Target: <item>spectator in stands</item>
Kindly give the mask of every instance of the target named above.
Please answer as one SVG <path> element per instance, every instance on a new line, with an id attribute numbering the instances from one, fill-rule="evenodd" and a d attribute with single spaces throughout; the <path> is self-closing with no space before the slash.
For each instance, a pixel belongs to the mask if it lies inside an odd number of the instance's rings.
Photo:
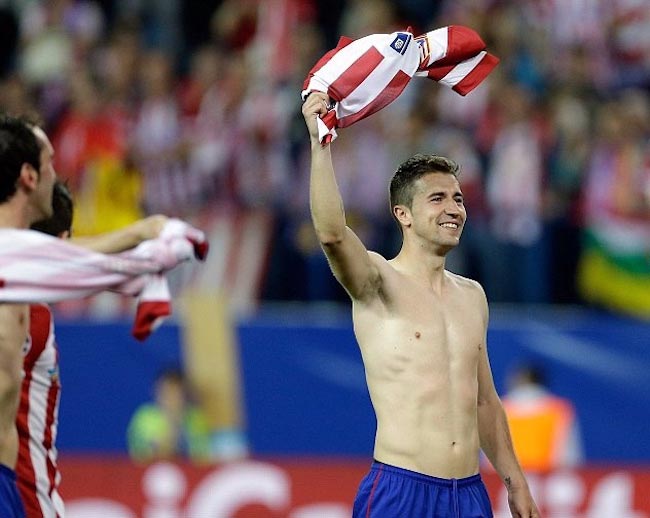
<path id="1" fill-rule="evenodd" d="M 548 282 L 548 248 L 544 204 L 546 198 L 545 137 L 538 104 L 530 92 L 519 86 L 506 86 L 500 107 L 503 122 L 488 153 L 488 167 L 485 188 L 493 240 L 491 244 L 493 251 L 485 254 L 486 269 L 485 288 L 489 298 L 496 302 L 549 303 Z"/>
<path id="2" fill-rule="evenodd" d="M 144 185 L 142 203 L 146 213 L 162 212 L 175 216 L 186 216 L 200 194 L 200 185 L 195 178 L 188 175 L 183 158 L 186 151 L 183 146 L 184 129 L 178 100 L 175 95 L 175 86 L 176 78 L 173 72 L 173 61 L 170 55 L 158 50 L 151 50 L 143 55 L 139 76 L 143 97 L 136 116 L 132 136 L 134 162 L 143 175 Z"/>
<path id="3" fill-rule="evenodd" d="M 616 192 L 630 190 L 633 205 L 649 198 L 647 130 L 634 122 L 621 121 L 626 133 L 623 146 L 609 136 L 610 128 L 621 124 L 620 120 L 636 115 L 641 122 L 647 102 L 650 15 L 643 0 L 617 0 L 616 2 L 441 0 L 208 0 L 203 2 L 56 0 L 51 2 L 3 2 L 0 18 L 7 44 L 2 55 L 5 77 L 0 81 L 0 108 L 11 113 L 37 113 L 53 136 L 59 167 L 70 178 L 80 217 L 74 227 L 77 235 L 108 231 L 155 212 L 217 222 L 215 206 L 244 217 L 254 211 L 266 214 L 277 230 L 265 284 L 280 286 L 264 296 L 270 299 L 339 300 L 308 223 L 302 119 L 291 103 L 307 69 L 341 34 L 353 37 L 410 26 L 423 30 L 450 24 L 470 25 L 502 60 L 490 83 L 463 98 L 443 88 L 423 101 L 436 104 L 436 118 L 422 121 L 421 135 L 413 138 L 443 147 L 460 143 L 472 156 L 471 163 L 463 159 L 464 185 L 475 172 L 479 194 L 490 211 L 470 208 L 476 236 L 495 248 L 484 253 L 483 243 L 473 245 L 472 227 L 465 228 L 465 250 L 457 251 L 459 273 L 470 272 L 482 281 L 492 302 L 579 302 L 582 300 L 644 317 L 649 314 L 647 212 L 627 211 L 618 194 L 606 202 L 616 211 L 600 207 L 600 192 L 613 192 L 609 182 L 616 180 Z M 356 161 L 389 166 L 391 172 L 399 161 L 384 143 L 409 114 L 427 119 L 429 108 L 410 86 L 399 101 L 404 115 L 378 117 L 347 137 L 359 145 L 341 149 L 341 189 L 351 215 L 378 230 L 378 250 L 391 247 L 399 236 L 369 213 L 385 170 L 378 170 L 376 184 L 360 186 L 358 179 L 345 173 Z M 625 238 L 625 247 L 634 249 L 632 267 L 621 283 L 614 249 L 606 263 L 601 259 L 608 244 Z M 622 86 L 637 86 L 632 113 L 618 104 Z"/>
<path id="4" fill-rule="evenodd" d="M 582 253 L 578 271 L 578 287 L 584 300 L 603 307 L 647 319 L 650 315 L 650 265 L 647 260 L 650 247 L 650 150 L 648 146 L 650 105 L 647 94 L 634 90 L 621 92 L 618 97 L 599 107 L 597 113 L 597 133 L 588 165 L 583 187 L 585 222 Z"/>

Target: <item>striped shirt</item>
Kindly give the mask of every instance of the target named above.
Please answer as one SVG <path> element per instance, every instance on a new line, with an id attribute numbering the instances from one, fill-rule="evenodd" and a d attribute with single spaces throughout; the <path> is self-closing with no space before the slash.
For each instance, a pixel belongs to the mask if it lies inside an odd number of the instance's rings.
<path id="1" fill-rule="evenodd" d="M 409 31 L 387 34 L 375 34 L 356 40 L 342 37 L 337 47 L 324 55 L 311 70 L 304 82 L 301 94 L 303 100 L 313 91 L 325 92 L 335 103 L 325 116 L 318 119 L 320 141 L 329 142 L 336 137 L 335 128 L 344 128 L 380 110 L 395 100 L 401 93 L 414 75 L 428 78 L 445 85 L 464 97 L 487 77 L 500 60 L 485 50 L 485 44 L 476 32 L 464 26 L 447 26 L 416 37 Z"/>
<path id="2" fill-rule="evenodd" d="M 18 486 L 25 508 L 27 518 L 62 518 L 64 514 L 62 499 L 58 492 L 60 473 L 57 466 L 57 451 L 55 446 L 61 385 L 59 378 L 59 356 L 54 334 L 54 327 L 51 313 L 47 305 L 41 304 L 30 305 L 30 334 L 24 349 L 24 377 L 22 383 L 19 408 L 16 422 L 19 438 L 19 453 L 16 471 Z"/>
<path id="3" fill-rule="evenodd" d="M 91 251 L 36 231 L 16 229 L 0 229 L 0 301 L 25 303 L 46 302 L 56 302 L 83 297 L 108 290 L 139 297 L 135 320 L 132 333 L 137 339 L 144 340 L 171 312 L 171 298 L 165 274 L 182 263 L 193 258 L 204 260 L 209 247 L 203 232 L 180 220 L 169 219 L 157 238 L 144 241 L 131 250 L 117 254 L 103 254 Z"/>

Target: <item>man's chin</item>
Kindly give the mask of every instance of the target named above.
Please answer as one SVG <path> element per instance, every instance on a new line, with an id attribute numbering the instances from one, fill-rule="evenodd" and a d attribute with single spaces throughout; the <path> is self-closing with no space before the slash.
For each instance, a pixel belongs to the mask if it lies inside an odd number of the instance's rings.
<path id="1" fill-rule="evenodd" d="M 452 250 L 457 247 L 460 243 L 460 236 L 457 238 L 449 238 L 442 240 L 439 244 L 440 247 L 446 251 L 444 252 L 448 252 Z"/>

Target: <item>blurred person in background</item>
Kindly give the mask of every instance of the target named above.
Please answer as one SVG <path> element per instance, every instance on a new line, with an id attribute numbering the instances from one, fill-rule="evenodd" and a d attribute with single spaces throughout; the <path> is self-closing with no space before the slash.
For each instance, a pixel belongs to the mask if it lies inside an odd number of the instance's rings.
<path id="1" fill-rule="evenodd" d="M 518 85 L 504 85 L 506 91 L 500 93 L 500 123 L 489 151 L 486 184 L 486 195 L 492 239 L 490 245 L 494 251 L 485 254 L 486 268 L 486 291 L 491 301 L 499 302 L 549 303 L 549 247 L 547 233 L 545 205 L 547 183 L 545 161 L 546 137 L 538 106 L 530 92 Z"/>
<path id="2" fill-rule="evenodd" d="M 550 237 L 552 242 L 551 265 L 551 300 L 555 303 L 576 303 L 580 301 L 575 280 L 581 249 L 581 238 L 583 222 L 582 188 L 591 151 L 590 128 L 591 119 L 589 102 L 566 87 L 560 87 L 550 93 L 548 102 L 552 126 L 552 141 L 548 160 L 549 186 L 547 197 Z"/>
<path id="3" fill-rule="evenodd" d="M 314 58 L 302 56 L 321 39 L 322 51 L 334 46 L 340 34 L 354 35 L 366 31 L 385 32 L 406 26 L 436 24 L 436 19 L 474 27 L 502 59 L 494 97 L 504 97 L 504 87 L 522 88 L 531 93 L 538 109 L 544 110 L 549 85 L 561 85 L 564 99 L 556 105 L 551 91 L 547 105 L 565 106 L 574 113 L 576 103 L 564 101 L 574 96 L 590 114 L 585 128 L 568 128 L 565 116 L 555 115 L 548 132 L 552 146 L 543 145 L 542 202 L 546 228 L 541 244 L 540 263 L 556 273 L 540 297 L 531 297 L 534 290 L 503 290 L 487 281 L 484 287 L 493 301 L 529 299 L 564 303 L 580 301 L 574 281 L 579 244 L 579 199 L 587 174 L 578 177 L 568 170 L 590 160 L 594 129 L 592 112 L 623 85 L 647 86 L 649 15 L 644 0 L 523 2 L 441 0 L 432 4 L 411 0 L 389 2 L 304 0 L 172 2 L 157 13 L 155 0 L 110 3 L 84 0 L 59 0 L 45 3 L 6 2 L 9 32 L 15 17 L 21 43 L 7 60 L 9 77 L 0 90 L 0 106 L 22 113 L 35 106 L 45 118 L 49 134 L 70 133 L 69 114 L 76 110 L 82 90 L 79 77 L 99 78 L 101 99 L 129 146 L 117 162 L 102 161 L 100 178 L 83 186 L 83 193 L 74 192 L 79 214 L 99 205 L 111 207 L 115 218 L 164 211 L 160 204 L 172 205 L 181 215 L 203 215 L 223 200 L 266 211 L 279 222 L 277 254 L 291 255 L 298 265 L 285 273 L 301 282 L 315 248 L 313 237 L 305 239 L 307 206 L 292 207 L 289 217 L 282 211 L 303 197 L 291 196 L 303 187 L 296 134 L 302 130 L 302 118 L 293 116 L 287 97 Z M 461 99 L 449 89 L 437 93 L 441 123 L 456 125 L 480 152 L 480 170 L 488 172 L 495 155 L 494 140 L 502 134 L 503 107 L 490 106 L 489 89 L 479 87 L 470 97 Z M 166 49 L 173 38 L 179 43 L 171 48 L 169 97 L 178 110 L 174 116 L 158 108 L 144 125 L 141 116 L 150 99 L 148 81 L 140 72 L 143 54 Z M 152 139 L 166 142 L 150 146 L 154 157 L 169 151 L 169 162 L 153 168 L 148 142 L 133 137 L 132 127 L 146 136 L 158 116 L 175 136 L 168 140 L 151 130 Z M 500 265 L 485 256 L 480 269 L 520 269 L 525 262 L 498 254 Z M 271 291 L 283 298 L 291 283 L 272 279 L 278 269 L 270 267 L 266 283 L 281 286 Z M 93 220 L 108 223 L 114 218 L 97 217 L 90 212 L 78 221 L 77 234 Z M 190 71 L 191 92 L 176 88 L 180 74 Z M 212 60 L 211 51 L 228 56 L 234 70 Z M 369 141 L 385 132 L 384 122 L 368 129 Z M 195 75 L 194 62 L 202 60 L 207 76 Z M 303 290 L 293 296 L 301 299 L 320 296 Z M 158 170 L 144 183 L 140 171 Z M 322 259 L 315 275 L 323 279 Z M 502 243 L 510 252 L 518 247 Z M 285 263 L 274 255 L 273 264 Z"/>
<path id="4" fill-rule="evenodd" d="M 14 114 L 36 113 L 34 102 L 34 93 L 24 79 L 18 73 L 11 73 L 1 80 L 0 87 L 0 109 L 1 113 Z"/>
<path id="5" fill-rule="evenodd" d="M 108 35 L 104 44 L 98 49 L 96 61 L 91 70 L 96 76 L 102 86 L 102 97 L 106 103 L 108 112 L 124 126 L 128 126 L 132 113 L 137 106 L 138 82 L 138 73 L 144 50 L 140 43 L 137 27 L 124 21 L 118 21 Z"/>
<path id="6" fill-rule="evenodd" d="M 87 70 L 73 74 L 70 80 L 71 102 L 61 119 L 53 138 L 60 167 L 70 173 L 70 188 L 75 198 L 75 235 L 95 235 L 119 229 L 142 218 L 143 214 L 140 204 L 143 187 L 140 173 L 128 161 L 128 136 L 125 115 L 116 110 L 116 106 L 107 103 L 100 81 Z"/>
<path id="7" fill-rule="evenodd" d="M 67 102 L 68 75 L 87 67 L 93 58 L 96 47 L 99 43 L 105 29 L 105 21 L 103 13 L 96 2 L 81 0 L 54 0 L 50 2 L 33 2 L 25 3 L 20 12 L 20 40 L 21 50 L 16 68 L 31 87 L 38 91 L 38 101 L 39 112 L 45 121 L 47 128 L 56 123 Z"/>
<path id="8" fill-rule="evenodd" d="M 178 0 L 116 0 L 114 4 L 115 15 L 120 21 L 137 27 L 144 47 L 151 49 L 158 49 L 175 60 L 180 58 L 184 49 L 182 37 L 182 2 Z"/>
<path id="9" fill-rule="evenodd" d="M 397 17 L 396 7 L 393 1 L 383 0 L 351 0 L 347 2 L 346 8 L 342 14 L 340 25 L 341 29 L 341 33 L 353 39 L 359 38 L 371 34 L 389 33 L 405 28 L 400 26 L 400 22 Z"/>
<path id="10" fill-rule="evenodd" d="M 179 369 L 170 368 L 161 372 L 156 378 L 154 385 L 154 400 L 137 408 L 129 423 L 127 431 L 127 440 L 130 457 L 139 462 L 149 462 L 162 459 L 188 458 L 194 461 L 208 461 L 212 458 L 210 449 L 211 435 L 208 419 L 198 406 L 192 403 L 184 375 Z"/>
<path id="11" fill-rule="evenodd" d="M 610 11 L 608 19 L 607 32 L 610 36 L 609 47 L 612 68 L 616 71 L 612 81 L 615 86 L 621 88 L 631 87 L 644 88 L 650 87 L 650 33 L 648 29 L 650 25 L 650 7 L 646 0 L 618 0 L 607 4 Z"/>
<path id="12" fill-rule="evenodd" d="M 491 518 L 491 505 L 478 471 L 480 449 L 484 449 L 507 487 L 512 517 L 539 518 L 539 514 L 512 447 L 506 417 L 495 388 L 488 360 L 486 338 L 488 311 L 486 296 L 478 283 L 445 271 L 445 257 L 458 243 L 467 216 L 457 176 L 458 164 L 441 156 L 415 155 L 400 166 L 390 182 L 391 210 L 403 233 L 403 245 L 397 256 L 389 261 L 375 252 L 369 252 L 347 223 L 328 144 L 320 145 L 316 117 L 326 114 L 330 100 L 326 93 L 312 92 L 303 104 L 303 113 L 309 132 L 312 153 L 310 199 L 313 226 L 334 274 L 351 298 L 355 333 L 365 367 L 368 388 L 377 419 L 374 460 L 370 471 L 361 483 L 354 506 L 353 517 L 376 515 L 416 517 L 451 513 L 452 505 L 457 515 Z"/>
<path id="13" fill-rule="evenodd" d="M 117 69 L 110 66 L 110 61 L 105 52 L 101 57 L 97 75 L 89 68 L 83 68 L 71 74 L 68 81 L 69 100 L 53 133 L 53 144 L 57 152 L 57 163 L 69 176 L 68 185 L 75 200 L 74 225 L 76 236 L 92 236 L 121 229 L 145 217 L 141 205 L 143 186 L 141 174 L 134 166 L 129 157 L 129 122 L 128 106 L 124 105 L 116 98 L 119 80 L 113 81 L 107 79 L 120 74 L 126 65 L 120 65 Z M 113 293 L 104 293 L 91 299 L 70 300 L 60 303 L 56 308 L 68 314 L 87 314 L 99 311 L 108 314 L 131 308 L 131 297 L 121 297 Z"/>
<path id="14" fill-rule="evenodd" d="M 149 214 L 159 212 L 181 217 L 187 215 L 195 202 L 200 198 L 200 184 L 195 176 L 187 174 L 185 159 L 186 151 L 184 144 L 184 129 L 179 102 L 175 94 L 175 86 L 174 63 L 170 55 L 160 50 L 150 50 L 144 54 L 139 76 L 143 93 L 142 101 L 138 109 L 132 135 L 132 151 L 135 164 L 143 175 L 144 187 L 142 201 L 145 212 Z"/>
<path id="15" fill-rule="evenodd" d="M 79 192 L 84 181 L 87 171 L 92 168 L 92 162 L 97 160 L 103 155 L 108 155 L 120 143 L 115 131 L 108 125 L 109 121 L 103 115 L 102 94 L 97 81 L 86 68 L 69 76 L 69 103 L 58 122 L 56 131 L 53 135 L 53 144 L 57 152 L 57 162 L 62 169 L 66 171 L 70 188 L 75 193 Z"/>
<path id="16" fill-rule="evenodd" d="M 509 387 L 502 400 L 510 428 L 514 449 L 522 468 L 527 471 L 546 472 L 558 468 L 575 467 L 582 463 L 584 457 L 581 434 L 574 406 L 571 401 L 553 394 L 548 390 L 542 369 L 533 365 L 522 365 L 510 374 L 508 382 Z"/>
<path id="17" fill-rule="evenodd" d="M 650 264 L 647 259 L 650 252 L 650 130 L 650 102 L 645 91 L 625 90 L 608 102 L 597 108 L 597 134 L 583 187 L 585 220 L 582 255 L 579 262 L 578 284 L 580 292 L 586 301 L 602 307 L 648 319 L 650 315 Z"/>

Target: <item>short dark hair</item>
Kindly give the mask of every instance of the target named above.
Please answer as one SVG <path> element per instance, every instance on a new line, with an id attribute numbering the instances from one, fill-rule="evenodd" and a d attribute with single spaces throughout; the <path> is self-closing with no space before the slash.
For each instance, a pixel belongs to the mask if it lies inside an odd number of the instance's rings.
<path id="1" fill-rule="evenodd" d="M 435 172 L 439 173 L 450 174 L 457 178 L 460 171 L 460 166 L 454 161 L 448 158 L 442 156 L 429 154 L 416 154 L 405 161 L 398 167 L 391 180 L 390 185 L 390 197 L 391 211 L 397 205 L 404 205 L 411 209 L 413 198 L 415 193 L 414 186 L 416 181 L 427 174 Z"/>
<path id="2" fill-rule="evenodd" d="M 40 161 L 41 145 L 33 131 L 36 124 L 26 117 L 16 117 L 8 115 L 0 115 L 0 203 L 6 202 L 16 193 L 17 183 L 23 164 L 28 163 L 40 174 Z"/>
<path id="3" fill-rule="evenodd" d="M 33 223 L 30 228 L 56 237 L 60 236 L 64 232 L 71 231 L 74 209 L 72 195 L 64 182 L 56 181 L 53 188 L 52 203 L 52 217 Z"/>

